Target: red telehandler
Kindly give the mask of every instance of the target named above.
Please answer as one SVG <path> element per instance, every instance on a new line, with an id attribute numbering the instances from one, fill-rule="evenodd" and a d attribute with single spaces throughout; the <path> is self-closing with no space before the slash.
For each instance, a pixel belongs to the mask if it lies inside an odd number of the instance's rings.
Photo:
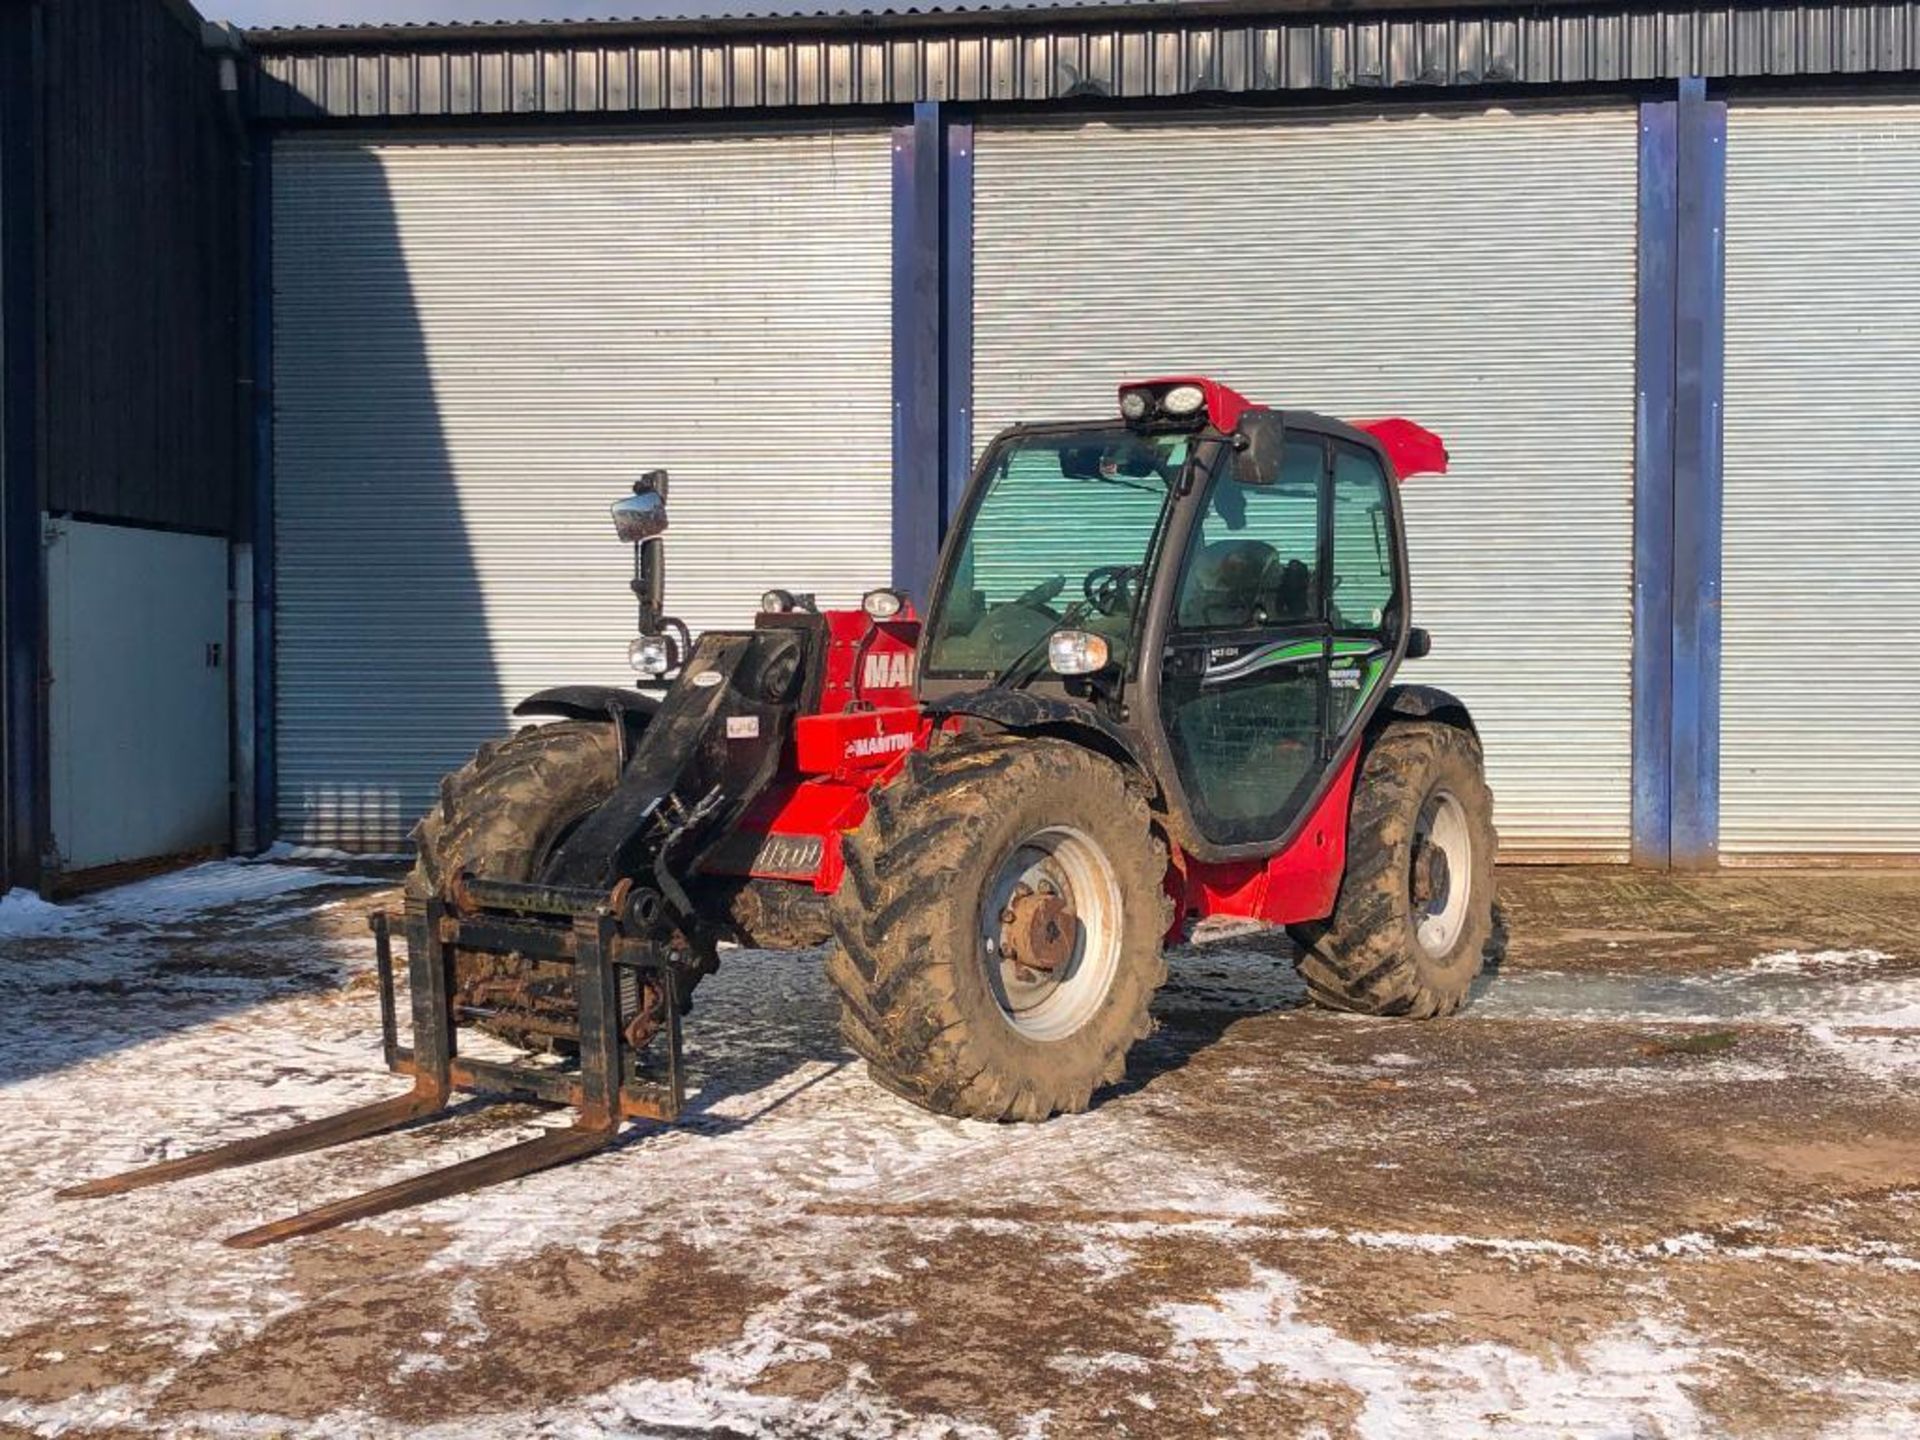
<path id="1" fill-rule="evenodd" d="M 690 635 L 661 609 L 667 476 L 651 471 L 613 509 L 617 533 L 632 544 L 640 629 L 629 660 L 665 691 L 574 686 L 533 694 L 516 711 L 548 721 L 480 749 L 418 826 L 402 924 L 374 918 L 386 1064 L 414 1084 L 398 1098 L 81 1186 L 68 1194 L 100 1195 L 358 1139 L 434 1115 L 460 1090 L 573 1106 L 573 1124 L 503 1150 L 245 1232 L 229 1243 L 264 1244 L 549 1167 L 605 1147 L 629 1118 L 671 1123 L 685 1103 L 680 1023 L 722 940 L 779 948 L 826 943 L 846 1040 L 888 1090 L 944 1115 L 1030 1122 L 1080 1108 L 1121 1075 L 1166 970 L 1162 949 L 1203 916 L 1243 916 L 1287 927 L 1315 1002 L 1365 1014 L 1431 1018 L 1463 1003 L 1491 934 L 1495 836 L 1474 721 L 1451 694 L 1394 680 L 1431 642 L 1412 620 L 1399 481 L 1447 466 L 1439 438 L 1402 418 L 1356 423 L 1256 406 L 1217 381 L 1180 377 L 1124 384 L 1112 419 L 1012 427 L 989 445 L 944 548 L 922 619 L 902 593 L 875 589 L 857 610 L 818 610 L 810 597 L 770 589 L 751 628 Z M 474 1027 L 513 1044 L 508 1061 L 463 1054 L 459 1037 Z M 404 931 L 408 1035 L 402 1043 L 390 935 Z"/>

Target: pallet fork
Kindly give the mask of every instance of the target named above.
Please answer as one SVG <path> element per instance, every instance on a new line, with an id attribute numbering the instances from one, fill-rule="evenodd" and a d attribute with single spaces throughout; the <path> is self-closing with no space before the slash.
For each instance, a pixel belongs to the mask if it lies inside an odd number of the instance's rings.
<path id="1" fill-rule="evenodd" d="M 372 916 L 385 1059 L 390 1071 L 413 1078 L 411 1092 L 344 1112 L 61 1190 L 62 1199 L 100 1197 L 330 1147 L 398 1129 L 446 1112 L 457 1091 L 571 1107 L 573 1122 L 516 1145 L 331 1203 L 226 1238 L 228 1246 L 254 1248 L 531 1174 L 580 1158 L 611 1145 L 629 1118 L 671 1124 L 685 1105 L 681 1039 L 681 976 L 654 932 L 635 931 L 608 895 L 575 889 L 462 879 L 474 913 L 463 917 L 436 900 L 408 899 L 405 914 L 412 1045 L 399 1044 L 390 914 Z M 454 953 L 463 948 L 573 963 L 579 1020 L 578 1070 L 501 1063 L 461 1056 L 457 1048 L 458 1020 L 452 985 Z M 633 994 L 658 994 L 664 1074 L 642 1076 L 622 1020 L 622 975 L 632 971 Z"/>

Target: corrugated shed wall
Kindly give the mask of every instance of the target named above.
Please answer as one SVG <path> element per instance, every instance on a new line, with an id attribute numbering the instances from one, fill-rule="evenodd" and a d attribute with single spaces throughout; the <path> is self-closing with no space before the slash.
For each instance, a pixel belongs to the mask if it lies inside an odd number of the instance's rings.
<path id="1" fill-rule="evenodd" d="M 223 115 L 215 59 L 203 50 L 199 34 L 159 0 L 62 0 L 43 6 L 43 299 L 45 319 L 44 460 L 50 508 L 98 517 L 226 532 L 232 526 L 239 462 L 236 423 L 237 147 Z"/>
<path id="2" fill-rule="evenodd" d="M 1724 855 L 1920 851 L 1920 488 L 1909 471 L 1920 378 L 1920 104 L 1824 107 L 1731 107 L 1728 120 L 1727 275 L 1720 850 Z"/>
<path id="3" fill-rule="evenodd" d="M 1015 419 L 1113 414 L 1115 381 L 1134 375 L 1209 373 L 1263 402 L 1353 417 L 1406 414 L 1443 435 L 1452 471 L 1406 484 L 1414 621 L 1434 631 L 1433 658 L 1407 665 L 1403 678 L 1456 689 L 1483 730 L 1504 844 L 1544 855 L 1626 858 L 1630 803 L 1630 697 L 1636 112 L 1606 110 L 1401 112 L 1372 117 L 1178 123 L 1139 117 L 1090 124 L 978 125 L 975 212 L 976 442 Z M 1191 205 L 1194 194 L 1222 196 L 1216 207 Z"/>
<path id="4" fill-rule="evenodd" d="M 425 40 L 402 33 L 385 45 L 264 42 L 255 104 L 269 118 L 645 113 L 749 107 L 894 104 L 923 100 L 1014 102 L 1086 97 L 1135 98 L 1414 86 L 1606 85 L 1701 74 L 1713 77 L 1885 73 L 1920 69 L 1920 0 L 1881 4 L 1667 5 L 1231 20 L 1172 17 L 1095 25 L 1070 11 L 1041 24 L 959 17 L 949 26 L 921 26 L 891 34 L 743 26 L 734 36 L 556 34 L 551 43 L 505 42 L 481 32 Z"/>
<path id="5" fill-rule="evenodd" d="M 693 629 L 750 624 L 761 592 L 777 584 L 847 605 L 890 575 L 890 132 L 870 125 L 798 132 L 770 129 L 600 140 L 394 144 L 299 136 L 279 144 L 274 160 L 278 746 L 282 834 L 302 840 L 393 846 L 429 804 L 442 775 L 513 726 L 510 706 L 545 685 L 632 682 L 625 649 L 636 628 L 628 549 L 615 540 L 607 510 L 648 467 L 672 472 L 666 601 Z"/>

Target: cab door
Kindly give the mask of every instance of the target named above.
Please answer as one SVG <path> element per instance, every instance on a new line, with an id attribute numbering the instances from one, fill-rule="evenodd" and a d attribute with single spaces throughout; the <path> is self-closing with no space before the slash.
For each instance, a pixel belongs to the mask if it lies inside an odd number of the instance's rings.
<path id="1" fill-rule="evenodd" d="M 1334 439 L 1330 445 L 1328 588 L 1327 615 L 1330 629 L 1328 722 L 1330 753 L 1337 751 L 1390 670 L 1406 614 L 1399 515 L 1394 487 L 1376 453 L 1349 441 Z"/>
<path id="2" fill-rule="evenodd" d="M 1163 648 L 1158 707 L 1171 757 L 1195 827 L 1208 842 L 1220 846 L 1258 845 L 1280 839 L 1314 790 L 1329 758 L 1337 716 L 1329 694 L 1329 660 L 1334 645 L 1329 603 L 1332 544 L 1329 516 L 1330 447 L 1324 435 L 1289 431 L 1273 483 L 1244 484 L 1225 465 L 1214 475 L 1185 547 Z"/>

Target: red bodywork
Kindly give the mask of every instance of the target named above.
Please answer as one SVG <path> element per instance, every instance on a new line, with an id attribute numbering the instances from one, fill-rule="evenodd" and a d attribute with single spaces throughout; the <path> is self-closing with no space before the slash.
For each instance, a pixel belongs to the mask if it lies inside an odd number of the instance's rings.
<path id="1" fill-rule="evenodd" d="M 840 838 L 865 820 L 870 790 L 894 777 L 911 751 L 928 747 L 936 729 L 913 698 L 914 664 L 920 625 L 910 609 L 895 619 L 875 622 L 860 610 L 825 611 L 830 647 L 819 710 L 796 720 L 789 764 L 743 818 L 736 832 L 766 838 L 746 873 L 761 878 L 809 883 L 823 895 L 836 891 L 844 874 Z M 1357 755 L 1350 757 L 1292 845 L 1264 860 L 1206 864 L 1175 848 L 1166 884 L 1177 905 L 1176 932 L 1187 920 L 1219 915 L 1284 923 L 1320 918 L 1331 912 L 1344 866 L 1347 812 Z"/>
<path id="2" fill-rule="evenodd" d="M 928 747 L 939 724 L 925 716 L 915 697 L 915 659 L 921 624 L 909 606 L 893 619 L 876 621 L 860 610 L 826 610 L 829 648 L 818 710 L 796 720 L 790 755 L 779 777 L 741 820 L 736 832 L 764 838 L 751 865 L 737 871 L 761 878 L 809 883 L 823 895 L 837 890 L 844 873 L 840 839 L 866 818 L 869 792 L 893 778 L 912 751 Z M 1349 801 L 1360 754 L 1353 752 L 1292 842 L 1272 857 L 1219 864 L 1202 862 L 1175 846 L 1165 884 L 1176 905 L 1175 936 L 1188 921 L 1211 916 L 1244 917 L 1279 924 L 1324 918 L 1332 912 L 1344 868 Z M 1392 418 L 1355 423 L 1379 439 L 1398 477 L 1445 470 L 1448 456 L 1440 439 L 1408 419 Z M 1251 403 L 1223 384 L 1197 377 L 1174 377 L 1145 384 L 1198 384 L 1206 394 L 1209 421 L 1229 431 Z"/>

